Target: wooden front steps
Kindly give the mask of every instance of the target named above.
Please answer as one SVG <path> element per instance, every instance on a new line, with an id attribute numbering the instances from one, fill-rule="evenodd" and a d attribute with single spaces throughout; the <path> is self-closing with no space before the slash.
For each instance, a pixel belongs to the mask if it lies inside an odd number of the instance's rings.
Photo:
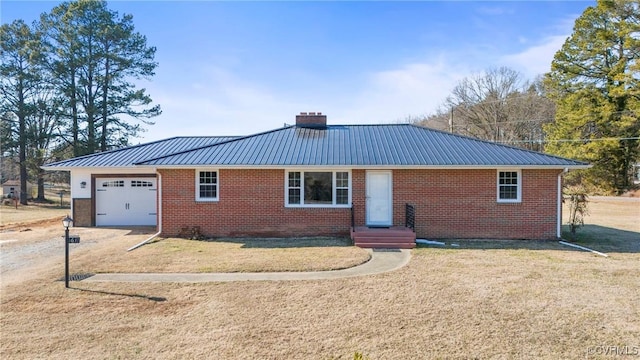
<path id="1" fill-rule="evenodd" d="M 381 248 L 404 249 L 408 249 L 415 248 L 416 235 L 410 228 L 397 226 L 386 228 L 359 226 L 351 229 L 351 238 L 356 246 L 363 248 Z"/>

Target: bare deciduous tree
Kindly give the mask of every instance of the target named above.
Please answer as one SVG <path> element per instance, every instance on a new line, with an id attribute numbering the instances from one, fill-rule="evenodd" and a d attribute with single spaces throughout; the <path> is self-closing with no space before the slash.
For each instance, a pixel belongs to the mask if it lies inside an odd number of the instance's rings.
<path id="1" fill-rule="evenodd" d="M 506 143 L 537 150 L 541 150 L 543 137 L 542 124 L 553 120 L 555 112 L 554 104 L 545 97 L 540 78 L 533 81 L 525 81 L 520 73 L 507 67 L 500 67 L 491 69 L 464 79 L 459 82 L 436 113 L 428 116 L 419 123 L 424 125 L 486 140 Z"/>

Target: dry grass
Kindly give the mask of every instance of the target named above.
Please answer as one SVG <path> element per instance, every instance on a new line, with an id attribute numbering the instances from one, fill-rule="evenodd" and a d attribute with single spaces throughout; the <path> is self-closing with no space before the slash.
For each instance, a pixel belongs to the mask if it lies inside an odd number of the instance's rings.
<path id="1" fill-rule="evenodd" d="M 640 232 L 640 198 L 629 198 L 593 197 L 589 198 L 588 210 L 589 214 L 585 220 L 585 224 L 590 225 L 595 225 L 634 232 Z M 564 216 L 563 222 L 567 221 L 568 210 L 565 206 L 563 214 Z"/>
<path id="2" fill-rule="evenodd" d="M 81 271 L 93 273 L 106 272 L 268 272 L 291 271 L 316 271 L 348 268 L 366 262 L 370 257 L 368 253 L 362 249 L 351 246 L 349 239 L 319 238 L 287 239 L 221 239 L 214 241 L 201 241 L 170 238 L 154 240 L 150 243 L 128 253 L 122 253 L 122 247 L 99 253 L 87 254 L 76 261 Z"/>
<path id="3" fill-rule="evenodd" d="M 0 205 L 0 229 L 2 229 L 12 225 L 25 225 L 25 223 L 36 222 L 40 222 L 40 221 L 54 218 L 61 219 L 71 211 L 67 208 L 61 208 L 57 206 L 50 206 L 36 205 L 30 204 L 32 205 L 19 205 L 17 209 L 14 206 Z"/>
<path id="4" fill-rule="evenodd" d="M 581 245 L 589 247 L 599 251 L 610 252 L 640 252 L 640 198 L 618 198 L 594 197 L 589 199 L 588 210 L 589 214 L 586 218 L 584 227 L 579 228 L 577 232 L 575 242 Z M 563 229 L 563 238 L 572 239 L 567 225 Z M 563 223 L 568 223 L 568 210 L 565 205 Z"/>
<path id="5" fill-rule="evenodd" d="M 2 202 L 0 205 L 0 231 L 16 225 L 23 226 L 31 225 L 31 223 L 40 223 L 47 220 L 61 218 L 70 213 L 69 204 L 69 189 L 68 185 L 60 184 L 45 189 L 46 203 L 37 203 L 30 200 L 28 205 L 24 205 L 18 204 L 17 209 L 12 201 L 9 205 L 4 205 L 4 201 L 11 201 L 4 198 L 4 194 L 2 194 Z M 62 206 L 61 206 L 59 194 L 60 191 L 64 191 Z"/>
<path id="6" fill-rule="evenodd" d="M 251 282 L 196 284 L 159 283 L 72 283 L 74 289 L 66 290 L 56 279 L 61 275 L 60 264 L 43 264 L 38 273 L 20 282 L 2 286 L 0 325 L 0 357 L 15 359 L 52 358 L 115 359 L 119 358 L 148 359 L 204 358 L 227 359 L 249 358 L 262 359 L 351 359 L 355 352 L 361 352 L 373 359 L 440 358 L 484 358 L 577 359 L 592 358 L 590 352 L 616 349 L 640 352 L 640 252 L 610 250 L 608 259 L 547 242 L 491 243 L 462 242 L 460 249 L 421 248 L 414 250 L 410 265 L 397 271 L 374 276 L 325 281 Z M 136 234 L 122 234 L 119 246 L 139 241 Z M 592 214 L 588 223 L 612 229 L 607 222 Z M 636 203 L 620 212 L 606 214 L 612 218 L 635 210 Z M 639 233 L 627 230 L 631 242 L 640 243 Z"/>

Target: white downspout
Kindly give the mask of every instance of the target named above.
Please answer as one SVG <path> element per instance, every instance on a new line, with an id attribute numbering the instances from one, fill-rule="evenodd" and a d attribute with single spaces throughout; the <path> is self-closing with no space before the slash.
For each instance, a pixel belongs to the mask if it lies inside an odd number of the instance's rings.
<path id="1" fill-rule="evenodd" d="M 157 200 L 157 232 L 147 239 L 140 243 L 135 245 L 126 251 L 130 251 L 142 246 L 150 241 L 162 233 L 162 183 L 161 174 L 157 171 L 157 195 L 158 193 Z"/>
<path id="2" fill-rule="evenodd" d="M 604 253 L 585 247 L 575 244 L 570 243 L 563 241 L 559 241 L 560 244 L 576 248 L 594 253 L 595 254 L 605 257 L 608 257 L 608 255 Z"/>
<path id="3" fill-rule="evenodd" d="M 567 167 L 558 175 L 557 186 L 557 238 L 560 239 L 562 235 L 561 229 L 562 221 L 562 177 L 563 173 L 569 172 L 568 171 Z"/>

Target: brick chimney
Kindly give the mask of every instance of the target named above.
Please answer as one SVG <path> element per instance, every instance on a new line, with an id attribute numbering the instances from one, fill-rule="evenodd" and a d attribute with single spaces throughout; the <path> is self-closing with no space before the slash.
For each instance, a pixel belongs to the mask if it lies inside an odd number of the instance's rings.
<path id="1" fill-rule="evenodd" d="M 322 114 L 321 112 L 302 112 L 298 115 L 296 115 L 296 126 L 300 127 L 311 128 L 325 128 L 327 125 L 327 116 Z"/>

